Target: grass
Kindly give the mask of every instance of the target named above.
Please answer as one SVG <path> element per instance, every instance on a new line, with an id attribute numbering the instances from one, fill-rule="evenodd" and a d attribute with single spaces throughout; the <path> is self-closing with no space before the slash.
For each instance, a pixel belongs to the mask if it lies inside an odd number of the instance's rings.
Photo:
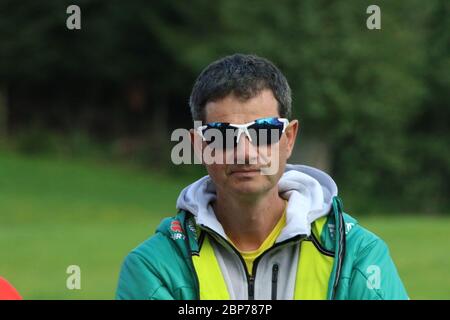
<path id="1" fill-rule="evenodd" d="M 359 217 L 359 222 L 382 238 L 388 245 L 392 256 L 409 295 L 411 299 L 450 299 L 450 246 L 449 242 L 450 226 L 450 217 L 402 216 L 389 216 L 385 215 L 374 217 Z"/>
<path id="2" fill-rule="evenodd" d="M 172 178 L 156 173 L 104 164 L 46 158 L 27 158 L 9 153 L 0 153 L 0 275 L 6 278 L 15 286 L 25 299 L 113 299 L 121 262 L 130 250 L 151 235 L 161 219 L 175 213 L 175 201 L 179 193 L 188 182 L 185 178 Z M 450 299 L 450 252 L 448 242 L 450 227 L 450 217 L 435 217 L 382 215 L 365 217 L 356 216 L 362 224 L 379 235 L 388 243 L 400 274 L 412 299 Z M 69 265 L 79 265 L 81 269 L 81 290 L 67 290 L 66 285 L 66 270 Z"/>
<path id="3" fill-rule="evenodd" d="M 121 261 L 131 249 L 150 236 L 163 217 L 175 214 L 175 202 L 178 194 L 188 181 L 169 179 L 155 173 L 151 174 L 128 168 L 106 166 L 102 164 L 81 163 L 64 160 L 33 158 L 25 158 L 10 154 L 0 154 L 0 275 L 8 279 L 26 299 L 113 299 Z M 69 265 L 80 265 L 82 274 L 82 290 L 66 290 L 66 270 Z"/>

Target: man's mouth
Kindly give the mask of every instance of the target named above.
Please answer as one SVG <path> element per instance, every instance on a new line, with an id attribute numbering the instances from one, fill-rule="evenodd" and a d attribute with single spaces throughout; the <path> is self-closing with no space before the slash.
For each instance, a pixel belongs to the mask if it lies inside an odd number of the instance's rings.
<path id="1" fill-rule="evenodd" d="M 243 176 L 241 177 L 249 176 L 253 176 L 259 174 L 261 174 L 261 169 L 259 168 L 238 168 L 230 170 L 230 175 L 237 176 Z"/>

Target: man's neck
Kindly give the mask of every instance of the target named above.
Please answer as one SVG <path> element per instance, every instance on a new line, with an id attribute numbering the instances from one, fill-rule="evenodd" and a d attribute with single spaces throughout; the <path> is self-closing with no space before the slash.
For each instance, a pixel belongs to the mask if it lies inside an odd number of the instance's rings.
<path id="1" fill-rule="evenodd" d="M 285 209 L 285 201 L 279 196 L 277 186 L 269 192 L 259 197 L 254 197 L 250 199 L 242 197 L 238 198 L 218 192 L 216 201 L 213 204 L 214 211 L 217 218 L 222 225 L 227 235 L 240 251 L 250 251 L 258 249 L 273 229 L 282 216 Z"/>

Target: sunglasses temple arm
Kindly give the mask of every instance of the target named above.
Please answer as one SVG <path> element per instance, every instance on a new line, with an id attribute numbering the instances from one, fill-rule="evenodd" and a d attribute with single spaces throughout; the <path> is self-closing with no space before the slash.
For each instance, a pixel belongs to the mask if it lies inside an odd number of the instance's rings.
<path id="1" fill-rule="evenodd" d="M 206 139 L 203 134 L 202 129 L 203 129 L 202 127 L 198 127 L 196 130 L 197 134 L 202 138 L 202 141 L 206 141 Z"/>

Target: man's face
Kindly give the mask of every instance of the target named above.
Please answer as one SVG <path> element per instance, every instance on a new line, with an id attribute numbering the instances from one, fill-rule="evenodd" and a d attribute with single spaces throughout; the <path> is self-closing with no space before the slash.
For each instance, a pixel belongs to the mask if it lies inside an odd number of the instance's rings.
<path id="1" fill-rule="evenodd" d="M 276 186 L 284 170 L 287 160 L 290 156 L 293 148 L 298 128 L 298 123 L 295 119 L 289 125 L 281 137 L 279 142 L 268 145 L 255 146 L 249 140 L 243 133 L 236 147 L 224 151 L 222 163 L 206 164 L 206 168 L 217 189 L 222 193 L 252 196 L 258 196 L 267 192 Z M 261 118 L 274 117 L 279 117 L 278 108 L 278 103 L 271 90 L 262 90 L 259 94 L 252 98 L 244 101 L 231 94 L 220 100 L 207 103 L 205 107 L 205 123 L 218 122 L 223 122 L 235 124 L 245 124 Z M 263 174 L 260 169 L 271 167 L 271 174 Z M 205 141 L 202 148 L 209 148 Z"/>

